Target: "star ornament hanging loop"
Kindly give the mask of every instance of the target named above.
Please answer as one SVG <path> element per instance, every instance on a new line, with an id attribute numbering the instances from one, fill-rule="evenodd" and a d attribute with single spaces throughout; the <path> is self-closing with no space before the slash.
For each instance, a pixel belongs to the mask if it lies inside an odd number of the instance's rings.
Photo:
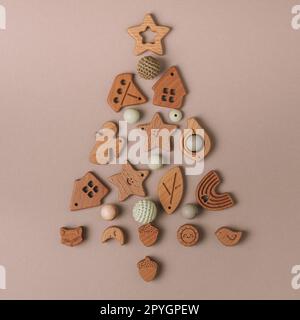
<path id="1" fill-rule="evenodd" d="M 134 38 L 136 42 L 134 51 L 135 55 L 139 55 L 147 51 L 150 51 L 156 54 L 160 55 L 164 55 L 164 50 L 162 41 L 165 36 L 170 32 L 171 28 L 166 26 L 161 26 L 156 24 L 152 15 L 147 13 L 142 23 L 142 24 L 128 28 L 128 32 L 130 36 Z M 153 42 L 144 43 L 142 33 L 146 31 L 148 28 L 154 33 L 156 33 L 156 35 Z"/>

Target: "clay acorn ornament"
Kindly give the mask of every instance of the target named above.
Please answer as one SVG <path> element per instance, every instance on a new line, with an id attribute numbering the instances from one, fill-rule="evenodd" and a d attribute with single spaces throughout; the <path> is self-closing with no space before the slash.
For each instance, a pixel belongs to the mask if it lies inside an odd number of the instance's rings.
<path id="1" fill-rule="evenodd" d="M 216 171 L 211 171 L 204 176 L 198 185 L 196 191 L 196 198 L 198 202 L 202 207 L 211 211 L 217 211 L 232 207 L 234 203 L 233 199 L 229 193 L 218 193 L 216 189 L 220 185 L 221 181 L 219 176 Z"/>
<path id="2" fill-rule="evenodd" d="M 143 244 L 147 247 L 149 247 L 155 244 L 158 238 L 159 233 L 159 229 L 151 224 L 149 222 L 148 224 L 141 226 L 138 230 L 139 234 L 139 238 Z"/>
<path id="3" fill-rule="evenodd" d="M 142 260 L 137 263 L 138 270 L 140 275 L 143 279 L 144 281 L 149 282 L 155 279 L 158 269 L 158 263 L 149 257 L 147 256 Z"/>
<path id="4" fill-rule="evenodd" d="M 67 246 L 73 247 L 78 245 L 83 242 L 84 238 L 83 234 L 84 230 L 84 228 L 82 227 L 72 228 L 68 228 L 62 227 L 60 230 L 61 239 L 61 243 Z"/>
<path id="5" fill-rule="evenodd" d="M 240 241 L 243 233 L 240 231 L 235 231 L 227 227 L 221 227 L 223 228 L 219 228 L 215 233 L 218 239 L 223 245 L 228 246 L 233 246 L 237 245 Z"/>

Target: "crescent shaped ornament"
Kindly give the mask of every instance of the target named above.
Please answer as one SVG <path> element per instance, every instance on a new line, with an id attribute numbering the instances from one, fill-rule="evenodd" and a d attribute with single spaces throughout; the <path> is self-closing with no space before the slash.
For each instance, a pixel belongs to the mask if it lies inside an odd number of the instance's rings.
<path id="1" fill-rule="evenodd" d="M 125 243 L 125 238 L 123 230 L 121 228 L 114 226 L 113 227 L 109 227 L 106 229 L 104 231 L 101 239 L 102 243 L 104 243 L 111 239 L 113 239 L 117 240 L 120 244 L 120 245 L 124 245 Z"/>

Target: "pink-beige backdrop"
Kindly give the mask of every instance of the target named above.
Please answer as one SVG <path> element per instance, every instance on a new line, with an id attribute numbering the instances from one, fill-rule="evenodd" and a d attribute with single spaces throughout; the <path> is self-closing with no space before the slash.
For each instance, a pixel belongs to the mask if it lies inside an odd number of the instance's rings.
<path id="1" fill-rule="evenodd" d="M 227 0 L 152 1 L 130 0 L 123 1 L 77 0 L 0 0 L 7 10 L 7 31 L 0 31 L 0 126 L 1 130 L 0 185 L 1 204 L 0 235 L 0 262 L 7 270 L 7 291 L 0 290 L 0 299 L 46 299 L 163 299 L 300 298 L 300 292 L 291 288 L 291 267 L 300 263 L 299 165 L 300 67 L 300 32 L 291 28 L 291 9 L 298 1 L 276 0 Z M 178 210 L 172 217 L 161 213 L 156 223 L 162 230 L 162 240 L 152 248 L 144 248 L 138 240 L 137 227 L 130 214 L 137 197 L 124 202 L 119 218 L 112 223 L 125 227 L 129 235 L 129 243 L 122 248 L 113 242 L 102 245 L 99 240 L 101 232 L 110 224 L 101 220 L 99 207 L 72 214 L 68 208 L 74 179 L 82 176 L 87 170 L 93 170 L 104 179 L 120 170 L 118 166 L 98 167 L 89 163 L 88 155 L 94 142 L 94 135 L 104 121 L 123 118 L 108 107 L 106 98 L 114 76 L 122 72 L 135 72 L 138 59 L 133 53 L 134 40 L 126 33 L 127 27 L 140 23 L 147 12 L 153 13 L 159 23 L 173 27 L 166 39 L 166 54 L 162 59 L 165 66 L 179 65 L 189 91 L 183 111 L 185 115 L 182 127 L 189 116 L 198 116 L 213 134 L 214 147 L 205 164 L 205 170 L 218 169 L 224 178 L 222 190 L 232 192 L 237 200 L 235 207 L 222 212 L 210 213 L 203 211 L 193 222 L 205 231 L 203 241 L 193 248 L 184 248 L 176 240 L 176 229 L 186 222 Z M 60 245 L 59 227 L 84 224 L 88 229 L 88 240 L 75 249 Z M 217 242 L 213 232 L 224 224 L 248 231 L 246 239 L 238 247 L 226 248 Z M 162 267 L 159 278 L 150 284 L 144 283 L 137 274 L 136 262 L 148 254 L 160 262 Z M 156 189 L 157 181 L 168 168 L 152 173 L 146 184 L 151 198 L 157 199 Z M 194 190 L 201 177 L 187 178 L 184 202 L 194 202 Z M 143 111 L 143 121 L 150 120 L 154 112 L 159 111 L 167 118 L 168 111 L 148 103 L 138 108 Z M 140 87 L 151 98 L 153 81 L 138 80 Z M 105 203 L 116 202 L 117 192 L 113 186 Z"/>

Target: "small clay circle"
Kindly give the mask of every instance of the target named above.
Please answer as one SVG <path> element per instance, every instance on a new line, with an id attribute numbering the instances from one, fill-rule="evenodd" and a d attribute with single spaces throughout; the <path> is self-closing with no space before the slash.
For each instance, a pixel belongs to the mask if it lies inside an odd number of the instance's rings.
<path id="1" fill-rule="evenodd" d="M 115 205 L 109 204 L 105 204 L 107 205 L 103 205 L 101 209 L 101 215 L 103 219 L 109 221 L 114 220 L 117 215 L 118 211 L 117 207 Z"/>
<path id="2" fill-rule="evenodd" d="M 193 246 L 198 242 L 199 238 L 199 232 L 195 226 L 190 224 L 185 224 L 178 229 L 177 234 L 177 238 L 180 243 L 184 246 L 188 247 Z"/>

